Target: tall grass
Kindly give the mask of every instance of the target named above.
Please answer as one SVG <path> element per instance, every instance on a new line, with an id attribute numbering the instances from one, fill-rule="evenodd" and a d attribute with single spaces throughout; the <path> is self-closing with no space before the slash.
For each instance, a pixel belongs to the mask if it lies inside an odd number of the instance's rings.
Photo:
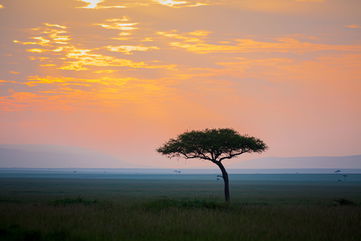
<path id="1" fill-rule="evenodd" d="M 221 188 L 200 182 L 188 185 L 176 182 L 167 182 L 172 189 L 156 187 L 149 181 L 128 181 L 123 183 L 107 181 L 61 180 L 10 180 L 0 179 L 0 240 L 25 241 L 142 241 L 150 240 L 183 241 L 229 240 L 264 241 L 270 240 L 281 241 L 333 241 L 341 241 L 361 240 L 361 225 L 360 186 L 346 187 L 338 192 L 336 187 L 327 186 L 311 187 L 307 194 L 304 186 L 296 186 L 268 185 L 267 191 L 262 192 L 267 184 L 233 186 L 233 199 L 231 204 L 227 205 L 223 202 Z M 293 197 L 286 193 L 288 189 L 292 189 Z M 125 192 L 130 186 L 136 189 Z M 93 190 L 89 187 L 93 183 Z"/>

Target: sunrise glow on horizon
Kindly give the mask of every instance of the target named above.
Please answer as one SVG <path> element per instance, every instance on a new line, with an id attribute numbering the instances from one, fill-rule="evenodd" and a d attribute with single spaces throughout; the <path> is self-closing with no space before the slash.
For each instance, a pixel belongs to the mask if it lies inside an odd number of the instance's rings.
<path id="1" fill-rule="evenodd" d="M 158 155 L 154 150 L 170 138 L 186 130 L 231 127 L 242 133 L 262 138 L 270 148 L 264 156 L 314 156 L 353 155 L 361 153 L 361 30 L 361 1 L 317 0 L 177 0 L 123 0 L 51 0 L 0 0 L 0 52 L 1 56 L 0 75 L 0 144 L 40 144 L 84 147 L 110 154 L 135 165 L 158 167 L 173 167 L 174 162 Z"/>

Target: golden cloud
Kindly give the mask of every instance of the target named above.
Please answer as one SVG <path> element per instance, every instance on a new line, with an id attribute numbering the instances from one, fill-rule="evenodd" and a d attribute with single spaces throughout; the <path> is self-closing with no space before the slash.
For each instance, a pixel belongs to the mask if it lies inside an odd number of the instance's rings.
<path id="1" fill-rule="evenodd" d="M 175 67 L 171 65 L 150 65 L 143 62 L 137 62 L 127 59 L 118 58 L 101 54 L 92 53 L 92 50 L 88 49 L 78 49 L 74 47 L 68 47 L 66 54 L 66 58 L 65 65 L 58 69 L 81 71 L 79 70 L 88 70 L 87 66 L 110 67 L 118 67 L 141 68 L 149 69 L 160 68 L 164 68 L 171 69 Z"/>
<path id="2" fill-rule="evenodd" d="M 182 48 L 188 51 L 199 54 L 220 53 L 254 53 L 258 52 L 267 53 L 301 53 L 319 51 L 361 51 L 361 45 L 343 45 L 323 44 L 308 42 L 304 42 L 290 37 L 278 38 L 269 42 L 263 41 L 259 41 L 252 39 L 234 39 L 230 41 L 231 44 L 224 44 L 223 40 L 220 44 L 207 43 L 205 38 L 194 37 L 194 32 L 181 34 L 174 31 L 168 32 L 158 32 L 158 34 L 169 38 L 181 40 L 181 41 L 170 42 L 169 45 L 173 47 Z M 203 34 L 202 37 L 207 36 L 207 34 Z"/>
<path id="3" fill-rule="evenodd" d="M 63 110 L 78 109 L 85 106 L 90 106 L 101 105 L 103 109 L 118 104 L 122 104 L 127 101 L 133 104 L 137 102 L 144 102 L 144 98 L 152 96 L 160 97 L 169 94 L 169 88 L 164 85 L 165 81 L 154 79 L 122 78 L 100 77 L 102 78 L 82 78 L 58 76 L 30 76 L 27 82 L 23 83 L 28 89 L 27 91 L 11 91 L 8 96 L 0 96 L 0 110 L 5 111 L 19 111 L 32 108 L 50 110 Z M 37 90 L 33 89 L 38 86 Z"/>
<path id="4" fill-rule="evenodd" d="M 162 5 L 175 8 L 188 7 L 196 7 L 208 5 L 207 3 L 199 3 L 197 2 L 193 3 L 188 1 L 184 1 L 166 0 L 154 0 L 154 2 L 156 2 Z"/>
<path id="5" fill-rule="evenodd" d="M 295 2 L 320 2 L 321 3 L 327 1 L 325 0 L 295 0 Z"/>
<path id="6" fill-rule="evenodd" d="M 49 84 L 70 85 L 76 85 L 95 84 L 99 84 L 107 86 L 122 86 L 128 82 L 134 79 L 130 78 L 113 78 L 105 77 L 94 79 L 75 78 L 73 77 L 61 77 L 47 76 L 43 77 L 37 76 L 31 76 L 27 78 L 30 80 L 26 82 L 23 84 L 27 85 L 31 87 L 42 84 Z"/>
<path id="7" fill-rule="evenodd" d="M 273 1 L 267 0 L 241 0 L 243 1 L 237 0 L 220 0 L 216 1 L 206 1 L 211 5 L 222 5 L 231 6 L 235 8 L 244 9 L 249 11 L 262 12 L 290 13 L 299 13 L 313 11 L 322 11 L 323 4 L 326 3 L 326 0 L 271 0 Z"/>
<path id="8" fill-rule="evenodd" d="M 148 64 L 139 60 L 138 62 L 132 60 L 110 56 L 94 52 L 97 50 L 106 48 L 105 49 L 115 52 L 121 52 L 129 55 L 136 51 L 146 51 L 158 49 L 158 47 L 152 46 L 121 45 L 117 46 L 106 46 L 94 49 L 81 48 L 74 46 L 71 42 L 72 39 L 66 29 L 66 26 L 56 24 L 44 23 L 41 27 L 31 29 L 37 36 L 29 38 L 33 41 L 23 41 L 15 40 L 12 42 L 23 45 L 31 45 L 26 51 L 37 55 L 29 57 L 33 60 L 38 60 L 43 62 L 40 66 L 47 67 L 57 67 L 57 69 L 80 71 L 89 69 L 89 66 L 106 67 L 117 67 L 140 68 L 150 69 L 161 68 L 171 69 L 175 66 L 170 65 Z M 134 30 L 137 23 L 130 23 L 128 18 L 124 17 L 120 19 L 107 19 L 105 24 L 101 27 L 112 29 L 118 29 L 124 31 Z"/>
<path id="9" fill-rule="evenodd" d="M 120 52 L 129 55 L 133 54 L 133 52 L 138 51 L 143 51 L 155 50 L 159 49 L 159 47 L 153 46 L 140 46 L 126 45 L 123 45 L 119 46 L 106 46 L 106 49 L 113 52 Z"/>
<path id="10" fill-rule="evenodd" d="M 44 23 L 44 25 L 50 27 L 54 27 L 62 29 L 66 29 L 67 27 L 63 25 L 53 24 L 48 23 Z"/>
<path id="11" fill-rule="evenodd" d="M 119 8 L 125 8 L 125 6 L 121 5 L 108 5 L 110 6 L 103 5 L 99 5 L 105 1 L 103 0 L 78 0 L 85 3 L 87 3 L 87 5 L 80 8 L 95 9 L 102 9 Z"/>
<path id="12" fill-rule="evenodd" d="M 138 28 L 134 26 L 138 25 L 138 23 L 133 23 L 128 21 L 130 20 L 126 17 L 124 17 L 120 19 L 106 19 L 105 22 L 107 23 L 103 23 L 95 24 L 102 27 L 106 29 L 118 30 L 125 31 L 130 31 L 138 29 Z"/>
<path id="13" fill-rule="evenodd" d="M 165 0 L 138 0 L 140 1 L 132 0 L 126 0 L 122 1 L 122 5 L 117 5 L 116 1 L 102 0 L 78 0 L 85 3 L 86 3 L 86 5 L 80 8 L 93 9 L 100 9 L 121 8 L 131 7 L 144 6 L 150 6 L 156 4 L 165 6 L 173 8 L 194 7 L 204 6 L 209 4 L 205 1 L 210 2 L 209 0 L 205 0 L 204 2 L 188 1 Z"/>
<path id="14" fill-rule="evenodd" d="M 15 43 L 23 45 L 38 45 L 44 47 L 52 47 L 57 44 L 62 45 L 67 45 L 71 39 L 66 30 L 66 26 L 55 24 L 44 23 L 41 27 L 37 28 L 33 28 L 32 30 L 36 35 L 39 34 L 42 36 L 38 36 L 32 37 L 30 38 L 34 41 L 23 42 L 25 41 L 13 40 L 14 44 Z"/>
<path id="15" fill-rule="evenodd" d="M 18 83 L 16 81 L 2 80 L 0 78 L 0 85 L 3 83 Z M 18 74 L 17 71 L 16 74 Z"/>

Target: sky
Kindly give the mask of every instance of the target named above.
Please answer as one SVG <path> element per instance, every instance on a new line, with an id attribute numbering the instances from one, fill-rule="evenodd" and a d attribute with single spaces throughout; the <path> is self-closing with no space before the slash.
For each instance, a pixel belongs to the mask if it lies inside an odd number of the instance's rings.
<path id="1" fill-rule="evenodd" d="M 263 154 L 246 155 L 229 163 L 239 162 L 245 159 L 270 156 L 318 156 L 353 155 L 361 153 L 361 4 L 358 0 L 202 0 L 195 1 L 149 0 L 0 0 L 0 144 L 43 144 L 81 147 L 107 153 L 136 166 L 173 167 L 180 165 L 195 167 L 211 165 L 200 161 L 170 160 L 157 154 L 155 149 L 171 138 L 187 130 L 211 128 L 233 128 L 240 133 L 258 137 L 268 143 L 269 149 Z M 123 166 L 104 162 L 103 167 L 121 167 Z"/>

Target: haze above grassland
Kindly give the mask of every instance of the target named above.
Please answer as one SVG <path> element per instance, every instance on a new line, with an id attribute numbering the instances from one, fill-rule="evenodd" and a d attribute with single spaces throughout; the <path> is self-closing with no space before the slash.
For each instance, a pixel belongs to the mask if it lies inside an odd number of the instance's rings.
<path id="1" fill-rule="evenodd" d="M 65 146 L 39 145 L 0 145 L 0 168 L 160 168 L 155 165 L 151 166 L 139 165 L 137 166 L 124 160 L 102 153 L 88 149 Z M 361 155 L 356 155 L 352 156 L 327 156 L 305 157 L 270 157 L 250 159 L 246 160 L 241 158 L 224 162 L 227 167 L 231 169 L 296 169 L 305 168 L 309 169 L 316 168 L 332 168 L 357 169 L 361 169 Z M 214 168 L 213 164 L 198 160 L 193 160 L 189 161 L 172 159 L 166 159 L 164 166 L 167 168 Z"/>

